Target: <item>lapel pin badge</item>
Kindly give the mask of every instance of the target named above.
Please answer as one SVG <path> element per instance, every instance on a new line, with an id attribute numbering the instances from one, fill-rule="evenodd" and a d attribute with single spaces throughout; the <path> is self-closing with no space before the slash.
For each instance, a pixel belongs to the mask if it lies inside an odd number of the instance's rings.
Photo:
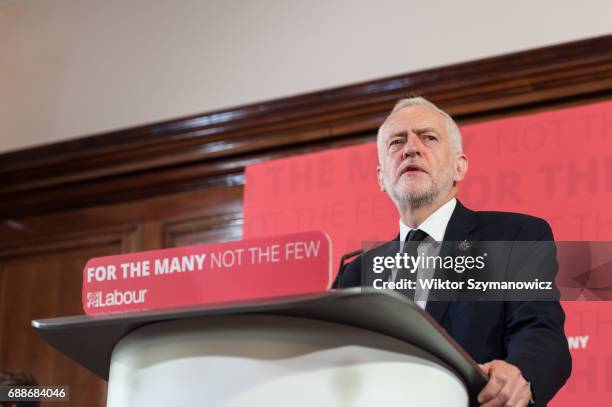
<path id="1" fill-rule="evenodd" d="M 464 252 L 470 249 L 471 245 L 471 242 L 466 241 L 468 240 L 464 240 L 460 242 L 459 241 L 458 248 L 459 250 Z"/>

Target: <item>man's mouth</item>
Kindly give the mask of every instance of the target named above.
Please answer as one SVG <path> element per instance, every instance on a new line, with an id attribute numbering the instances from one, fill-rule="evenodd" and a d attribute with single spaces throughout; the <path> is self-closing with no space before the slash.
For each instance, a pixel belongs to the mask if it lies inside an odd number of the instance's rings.
<path id="1" fill-rule="evenodd" d="M 422 172 L 423 173 L 428 173 L 421 166 L 414 164 L 409 164 L 402 169 L 400 175 L 409 174 L 413 174 Z"/>

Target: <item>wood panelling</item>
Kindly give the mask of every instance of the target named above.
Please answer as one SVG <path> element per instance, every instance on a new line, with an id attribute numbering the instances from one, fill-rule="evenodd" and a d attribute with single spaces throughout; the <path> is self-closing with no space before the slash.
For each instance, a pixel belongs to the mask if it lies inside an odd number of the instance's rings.
<path id="1" fill-rule="evenodd" d="M 22 219 L 4 227 L 0 239 L 0 368 L 32 372 L 42 384 L 69 385 L 71 389 L 71 401 L 66 406 L 105 406 L 106 383 L 45 344 L 30 327 L 30 320 L 35 319 L 82 314 L 81 299 L 82 269 L 90 258 L 134 251 L 157 249 L 161 247 L 241 238 L 242 232 L 242 187 L 211 188 L 118 204 L 73 210 Z"/>
<path id="2" fill-rule="evenodd" d="M 162 225 L 164 236 L 163 243 L 164 247 L 176 247 L 200 244 L 238 240 L 242 239 L 242 233 L 243 217 L 241 213 L 230 213 L 225 215 L 195 219 L 190 219 L 168 223 Z"/>
<path id="3" fill-rule="evenodd" d="M 82 314 L 81 299 L 81 274 L 84 265 L 91 257 L 116 254 L 135 249 L 137 228 L 128 227 L 100 230 L 95 235 L 87 236 L 69 234 L 46 240 L 31 240 L 22 244 L 3 248 L 0 259 L 0 365 L 2 369 L 25 371 L 35 375 L 40 384 L 70 386 L 70 402 L 66 405 L 77 406 L 87 405 L 104 407 L 106 395 L 106 383 L 50 347 L 31 329 L 30 322 L 34 319 Z"/>
<path id="4" fill-rule="evenodd" d="M 494 115 L 505 115 L 540 107 L 581 101 L 585 98 L 606 98 L 612 96 L 612 36 L 597 38 L 433 69 L 287 98 L 178 119 L 0 155 L 0 211 L 5 220 L 60 210 L 134 200 L 164 194 L 222 185 L 239 185 L 243 184 L 242 172 L 245 165 L 287 155 L 358 142 L 370 137 L 396 99 L 409 94 L 424 94 L 457 117 L 459 121 L 484 119 Z"/>
<path id="5" fill-rule="evenodd" d="M 160 227 L 159 223 L 177 221 L 189 218 L 196 218 L 234 213 L 242 213 L 242 196 L 243 186 L 235 186 L 208 188 L 196 188 L 192 191 L 111 205 L 97 206 L 67 211 L 60 211 L 44 215 L 17 218 L 8 223 L 0 224 L 0 254 L 4 247 L 23 246 L 22 242 L 31 239 L 53 239 L 53 235 L 59 233 L 80 233 L 84 235 L 95 234 L 99 228 L 120 227 L 127 225 L 138 225 L 146 228 L 148 237 Z M 162 246 L 161 242 L 142 241 L 141 246 L 148 248 L 157 248 Z"/>

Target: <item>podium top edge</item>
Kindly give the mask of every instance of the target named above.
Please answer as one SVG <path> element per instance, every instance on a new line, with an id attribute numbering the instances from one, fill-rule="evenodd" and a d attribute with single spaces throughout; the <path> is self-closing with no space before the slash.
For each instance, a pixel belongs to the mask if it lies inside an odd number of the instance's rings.
<path id="1" fill-rule="evenodd" d="M 363 296 L 387 298 L 392 297 L 396 301 L 403 302 L 404 306 L 418 308 L 415 303 L 395 292 L 384 292 L 371 288 L 355 287 L 321 293 L 265 298 L 252 300 L 220 303 L 151 310 L 109 313 L 92 315 L 79 315 L 32 320 L 31 325 L 36 331 L 86 327 L 110 324 L 134 322 L 159 322 L 167 320 L 207 316 L 227 315 L 262 312 L 283 309 L 288 306 L 307 305 L 315 303 Z"/>
<path id="2" fill-rule="evenodd" d="M 487 378 L 474 361 L 446 332 L 432 317 L 413 302 L 395 291 L 383 291 L 365 287 L 355 287 L 314 294 L 261 299 L 249 301 L 169 309 L 95 315 L 85 315 L 33 320 L 32 325 L 45 341 L 103 379 L 108 380 L 112 352 L 117 343 L 129 333 L 149 324 L 173 320 L 241 315 L 273 315 L 312 319 L 345 325 L 368 330 L 382 334 L 416 346 L 437 357 L 449 365 L 464 382 L 472 400 L 486 384 Z"/>

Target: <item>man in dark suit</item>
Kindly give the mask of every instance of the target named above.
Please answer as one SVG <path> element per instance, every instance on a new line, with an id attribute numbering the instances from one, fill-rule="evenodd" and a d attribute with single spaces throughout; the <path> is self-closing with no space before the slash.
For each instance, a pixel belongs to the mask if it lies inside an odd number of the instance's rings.
<path id="1" fill-rule="evenodd" d="M 510 269 L 525 269 L 525 264 L 538 263 L 526 268 L 547 274 L 554 279 L 557 267 L 552 231 L 544 220 L 522 214 L 495 212 L 475 212 L 468 209 L 455 199 L 459 184 L 464 178 L 468 169 L 468 158 L 463 152 L 459 129 L 450 116 L 423 98 L 401 99 L 379 129 L 377 142 L 379 159 L 377 170 L 380 188 L 386 191 L 397 207 L 400 218 L 400 235 L 395 239 L 408 245 L 439 242 L 506 241 L 545 241 L 542 247 L 523 248 L 519 254 L 506 249 L 507 262 Z M 544 406 L 566 382 L 571 370 L 571 360 L 564 331 L 564 314 L 554 290 L 553 301 L 498 301 L 488 302 L 449 300 L 435 300 L 435 292 L 421 292 L 417 289 L 414 299 L 424 309 L 474 358 L 489 377 L 489 381 L 477 398 L 482 406 L 525 406 L 533 403 Z M 371 284 L 362 279 L 364 263 L 369 261 L 367 254 L 352 261 L 336 283 L 339 288 Z M 435 255 L 449 254 L 449 244 L 440 244 Z M 386 277 L 390 281 L 397 281 L 400 276 L 396 273 Z"/>

